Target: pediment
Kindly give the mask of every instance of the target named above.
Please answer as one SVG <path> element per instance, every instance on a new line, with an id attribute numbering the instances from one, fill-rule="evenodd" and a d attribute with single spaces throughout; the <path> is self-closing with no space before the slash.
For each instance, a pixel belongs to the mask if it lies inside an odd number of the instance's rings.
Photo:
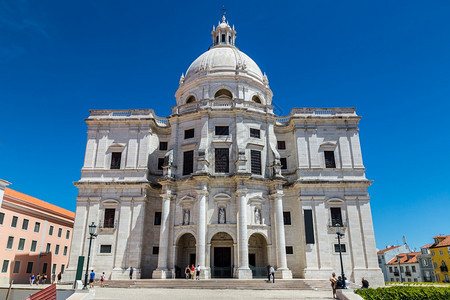
<path id="1" fill-rule="evenodd" d="M 321 144 L 320 147 L 323 148 L 336 148 L 337 144 L 333 142 L 325 142 Z"/>
<path id="2" fill-rule="evenodd" d="M 111 144 L 108 148 L 111 150 L 122 150 L 124 149 L 126 145 L 122 143 L 115 143 Z"/>
<path id="3" fill-rule="evenodd" d="M 261 204 L 265 202 L 267 200 L 261 196 L 256 196 L 249 199 L 250 204 L 251 203 L 257 203 Z"/>
<path id="4" fill-rule="evenodd" d="M 179 201 L 180 203 L 183 202 L 191 202 L 195 201 L 195 198 L 193 196 L 189 195 L 186 195 L 182 197 Z"/>
<path id="5" fill-rule="evenodd" d="M 118 200 L 112 199 L 108 199 L 106 200 L 105 200 L 101 202 L 103 206 L 115 206 L 120 205 L 120 202 Z"/>
<path id="6" fill-rule="evenodd" d="M 344 204 L 344 200 L 343 200 L 339 198 L 332 198 L 328 200 L 325 202 L 329 205 L 340 205 Z"/>
<path id="7" fill-rule="evenodd" d="M 231 196 L 225 193 L 221 193 L 217 194 L 212 198 L 217 201 L 218 200 L 220 200 L 224 201 L 223 200 L 227 201 L 231 199 Z"/>

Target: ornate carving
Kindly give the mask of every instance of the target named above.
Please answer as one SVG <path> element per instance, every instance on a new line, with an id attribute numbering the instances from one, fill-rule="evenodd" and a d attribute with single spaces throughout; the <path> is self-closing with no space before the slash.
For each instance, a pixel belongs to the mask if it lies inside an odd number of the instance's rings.
<path id="1" fill-rule="evenodd" d="M 261 212 L 259 208 L 256 208 L 255 211 L 255 223 L 257 224 L 261 224 Z"/>
<path id="2" fill-rule="evenodd" d="M 220 207 L 218 213 L 218 223 L 221 224 L 225 224 L 226 222 L 226 211 L 224 207 Z"/>
<path id="3" fill-rule="evenodd" d="M 183 212 L 183 223 L 181 224 L 185 225 L 189 225 L 190 221 L 190 210 L 186 209 Z"/>

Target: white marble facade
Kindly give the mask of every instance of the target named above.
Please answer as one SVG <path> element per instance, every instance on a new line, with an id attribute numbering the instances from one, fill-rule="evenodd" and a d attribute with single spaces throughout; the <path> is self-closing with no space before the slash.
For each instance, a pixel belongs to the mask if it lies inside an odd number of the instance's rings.
<path id="1" fill-rule="evenodd" d="M 273 113 L 272 94 L 267 77 L 253 60 L 234 46 L 237 31 L 224 18 L 212 32 L 213 46 L 194 61 L 180 80 L 172 113 L 168 118 L 157 117 L 152 110 L 92 110 L 88 119 L 88 137 L 81 179 L 75 184 L 79 190 L 73 241 L 69 266 L 65 278 L 73 279 L 78 256 L 88 254 L 87 226 L 93 222 L 102 225 L 92 246 L 91 267 L 99 273 L 103 272 L 111 279 L 127 278 L 129 266 L 135 268 L 135 278 L 170 278 L 180 275 L 188 263 L 200 264 L 202 278 L 221 277 L 250 278 L 263 275 L 268 264 L 275 266 L 279 278 L 328 278 L 333 271 L 340 273 L 339 253 L 335 252 L 336 235 L 330 225 L 336 218 L 336 210 L 347 232 L 342 240 L 346 250 L 343 256 L 345 272 L 350 279 L 357 281 L 363 276 L 368 277 L 372 285 L 382 284 L 383 276 L 378 266 L 368 190 L 372 181 L 366 180 L 359 139 L 358 123 L 360 119 L 353 108 L 294 108 L 288 116 L 280 117 Z"/>

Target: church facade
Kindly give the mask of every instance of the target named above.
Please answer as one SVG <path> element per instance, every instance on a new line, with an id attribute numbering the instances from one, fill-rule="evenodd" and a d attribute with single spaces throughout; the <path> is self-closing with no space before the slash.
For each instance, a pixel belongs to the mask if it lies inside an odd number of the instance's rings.
<path id="1" fill-rule="evenodd" d="M 166 118 L 157 117 L 152 109 L 108 110 L 92 110 L 87 120 L 88 134 L 81 179 L 74 184 L 79 190 L 69 266 L 65 275 L 66 280 L 74 279 L 78 256 L 88 254 L 89 224 L 96 223 L 98 236 L 93 240 L 90 267 L 98 273 L 105 272 L 108 279 L 126 279 L 132 266 L 136 278 L 170 278 L 183 276 L 186 265 L 201 265 L 201 278 L 237 278 L 242 279 L 266 277 L 268 264 L 275 267 L 277 278 L 299 278 L 326 279 L 333 272 L 340 273 L 339 246 L 334 228 L 338 225 L 346 232 L 340 241 L 345 274 L 352 280 L 358 281 L 365 275 L 373 285 L 382 284 L 383 276 L 378 266 L 368 190 L 372 182 L 366 178 L 360 147 L 358 125 L 360 118 L 354 108 L 294 108 L 288 116 L 280 117 L 273 113 L 272 94 L 267 77 L 253 60 L 235 46 L 236 32 L 224 18 L 212 32 L 213 46 L 194 61 L 180 81 L 171 115 Z"/>

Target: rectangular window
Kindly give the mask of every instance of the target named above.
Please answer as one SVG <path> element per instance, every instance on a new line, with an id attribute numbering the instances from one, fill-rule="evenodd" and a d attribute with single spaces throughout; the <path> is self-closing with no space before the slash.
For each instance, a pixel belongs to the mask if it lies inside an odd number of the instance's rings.
<path id="1" fill-rule="evenodd" d="M 159 247 L 153 247 L 153 252 L 152 250 L 153 255 L 158 255 L 159 253 Z"/>
<path id="2" fill-rule="evenodd" d="M 259 129 L 251 128 L 250 129 L 250 137 L 255 138 L 260 138 L 260 131 Z"/>
<path id="3" fill-rule="evenodd" d="M 105 208 L 104 223 L 104 228 L 114 228 L 115 216 L 115 209 L 113 208 L 107 208 L 106 210 Z"/>
<path id="4" fill-rule="evenodd" d="M 2 273 L 6 273 L 8 271 L 9 261 L 10 260 L 4 260 L 2 265 L 2 269 L 1 271 Z"/>
<path id="5" fill-rule="evenodd" d="M 161 212 L 155 212 L 154 225 L 161 225 Z"/>
<path id="6" fill-rule="evenodd" d="M 260 175 L 262 174 L 261 165 L 261 151 L 253 150 L 251 150 L 251 173 Z"/>
<path id="7" fill-rule="evenodd" d="M 416 272 L 416 267 L 414 266 L 411 267 L 412 271 L 412 272 Z"/>
<path id="8" fill-rule="evenodd" d="M 53 235 L 54 227 L 55 226 L 51 225 L 50 224 L 49 229 L 48 235 L 51 236 Z"/>
<path id="9" fill-rule="evenodd" d="M 344 253 L 346 252 L 346 246 L 345 244 L 341 244 L 340 247 L 341 245 L 341 252 Z M 336 253 L 339 253 L 339 248 L 339 244 L 334 244 L 334 249 Z"/>
<path id="10" fill-rule="evenodd" d="M 336 168 L 334 153 L 334 151 L 324 151 L 325 161 L 325 167 L 328 168 Z"/>
<path id="11" fill-rule="evenodd" d="M 36 250 L 37 245 L 37 241 L 36 240 L 32 240 L 31 246 L 30 248 L 30 252 L 35 252 Z"/>
<path id="12" fill-rule="evenodd" d="M 28 262 L 27 265 L 26 273 L 32 273 L 33 267 L 33 262 Z"/>
<path id="13" fill-rule="evenodd" d="M 392 267 L 389 267 L 389 272 L 393 273 L 392 272 Z"/>
<path id="14" fill-rule="evenodd" d="M 25 244 L 25 240 L 24 238 L 20 238 L 19 240 L 18 249 L 19 250 L 23 251 L 24 249 Z"/>
<path id="15" fill-rule="evenodd" d="M 20 272 L 21 261 L 16 261 L 14 262 L 13 273 L 16 274 Z"/>
<path id="16" fill-rule="evenodd" d="M 58 255 L 59 253 L 60 245 L 56 245 L 55 250 L 55 255 Z"/>
<path id="17" fill-rule="evenodd" d="M 53 264 L 52 267 L 52 273 L 55 273 L 56 275 L 57 264 Z"/>
<path id="18" fill-rule="evenodd" d="M 193 174 L 193 165 L 194 151 L 190 150 L 192 151 L 187 151 L 183 153 L 183 175 L 190 175 L 192 172 Z"/>
<path id="19" fill-rule="evenodd" d="M 13 216 L 12 219 L 11 223 L 11 227 L 16 228 L 17 226 L 18 218 L 17 216 Z"/>
<path id="20" fill-rule="evenodd" d="M 443 251 L 441 250 L 439 250 L 439 254 L 442 256 L 443 255 Z"/>
<path id="21" fill-rule="evenodd" d="M 286 246 L 286 254 L 293 254 L 293 247 L 291 246 Z"/>
<path id="22" fill-rule="evenodd" d="M 312 214 L 312 210 L 308 209 L 309 210 L 304 210 L 304 216 L 305 230 L 305 234 L 306 244 L 313 244 L 315 243 L 314 234 L 313 218 Z"/>
<path id="23" fill-rule="evenodd" d="M 291 225 L 291 217 L 290 212 L 283 212 L 283 215 L 284 225 Z"/>
<path id="24" fill-rule="evenodd" d="M 159 170 L 163 170 L 164 160 L 164 158 L 158 158 L 157 169 Z"/>
<path id="25" fill-rule="evenodd" d="M 65 264 L 62 264 L 61 267 L 61 273 L 63 274 L 65 270 Z"/>
<path id="26" fill-rule="evenodd" d="M 62 235 L 62 228 L 59 228 L 58 231 L 58 237 L 60 238 Z"/>
<path id="27" fill-rule="evenodd" d="M 69 239 L 70 237 L 70 230 L 67 230 L 66 233 L 66 239 Z"/>
<path id="28" fill-rule="evenodd" d="M 51 247 L 51 243 L 47 243 L 46 248 L 46 253 L 50 253 Z"/>
<path id="29" fill-rule="evenodd" d="M 184 139 L 189 139 L 194 137 L 194 129 L 187 129 L 189 130 L 185 130 L 184 135 Z"/>
<path id="30" fill-rule="evenodd" d="M 229 171 L 229 149 L 227 148 L 217 148 L 219 149 L 215 149 L 215 172 L 218 173 L 228 173 Z"/>
<path id="31" fill-rule="evenodd" d="M 404 272 L 404 269 L 402 265 L 400 268 L 401 273 L 402 272 Z"/>
<path id="32" fill-rule="evenodd" d="M 331 209 L 330 207 L 331 215 L 331 225 L 334 226 L 337 224 L 341 225 L 341 226 L 343 225 L 342 221 L 341 208 L 337 207 L 332 207 Z"/>
<path id="33" fill-rule="evenodd" d="M 112 245 L 101 245 L 100 248 L 100 253 L 104 253 L 106 254 L 111 253 L 112 247 Z"/>
<path id="34" fill-rule="evenodd" d="M 221 37 L 221 42 L 224 43 L 225 41 L 225 34 L 222 34 Z"/>
<path id="35" fill-rule="evenodd" d="M 22 228 L 23 230 L 27 230 L 28 229 L 29 221 L 28 219 L 23 219 Z"/>
<path id="36" fill-rule="evenodd" d="M 9 249 L 12 249 L 14 240 L 14 237 L 10 236 L 9 235 L 7 243 L 7 247 L 5 248 Z"/>
<path id="37" fill-rule="evenodd" d="M 112 152 L 111 159 L 111 164 L 110 169 L 120 169 L 121 161 L 122 152 Z"/>
<path id="38" fill-rule="evenodd" d="M 286 145 L 285 141 L 277 141 L 277 148 L 280 150 L 284 150 L 286 149 Z"/>
<path id="39" fill-rule="evenodd" d="M 280 158 L 281 165 L 281 169 L 287 169 L 287 158 Z"/>
<path id="40" fill-rule="evenodd" d="M 35 222 L 34 231 L 34 232 L 38 233 L 40 230 L 40 222 Z"/>
<path id="41" fill-rule="evenodd" d="M 69 246 L 64 246 L 63 255 L 64 256 L 66 256 L 67 255 L 68 247 Z"/>
<path id="42" fill-rule="evenodd" d="M 229 135 L 229 127 L 227 126 L 215 126 L 215 135 L 227 135 L 225 136 Z"/>
<path id="43" fill-rule="evenodd" d="M 4 221 L 5 213 L 1 212 L 0 213 L 0 225 L 3 225 Z"/>
<path id="44" fill-rule="evenodd" d="M 44 263 L 43 266 L 42 273 L 47 273 L 48 265 L 48 263 Z"/>
<path id="45" fill-rule="evenodd" d="M 163 142 L 161 141 L 159 145 L 159 150 L 167 150 L 168 148 L 168 142 Z"/>

